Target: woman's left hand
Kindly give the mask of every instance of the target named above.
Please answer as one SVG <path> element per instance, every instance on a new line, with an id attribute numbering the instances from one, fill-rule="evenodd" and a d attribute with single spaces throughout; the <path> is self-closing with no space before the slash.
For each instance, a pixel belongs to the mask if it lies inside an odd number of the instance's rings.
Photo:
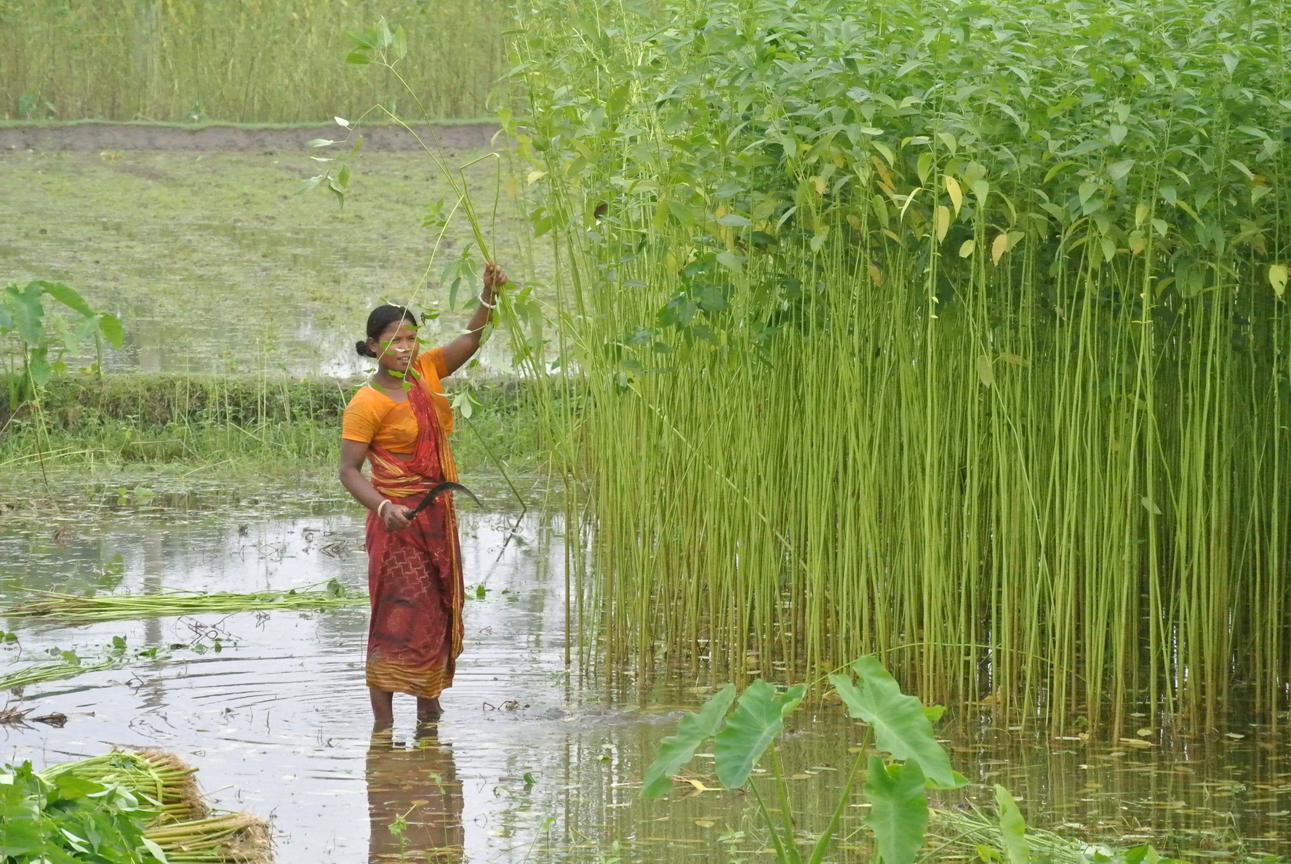
<path id="1" fill-rule="evenodd" d="M 492 304 L 498 289 L 509 281 L 505 272 L 496 264 L 490 261 L 486 263 L 483 278 L 483 294 L 481 299 L 488 304 Z"/>

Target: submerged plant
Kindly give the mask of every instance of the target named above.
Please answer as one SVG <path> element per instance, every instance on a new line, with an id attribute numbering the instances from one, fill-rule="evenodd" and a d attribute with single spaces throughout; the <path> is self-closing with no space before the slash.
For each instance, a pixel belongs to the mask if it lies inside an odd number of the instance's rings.
<path id="1" fill-rule="evenodd" d="M 813 844 L 807 864 L 820 864 L 827 853 L 840 820 L 850 803 L 853 784 L 864 773 L 863 793 L 871 808 L 866 822 L 873 833 L 878 854 L 886 864 L 913 864 L 930 817 L 925 788 L 949 789 L 961 786 L 967 781 L 952 769 L 948 755 L 933 735 L 932 721 L 941 715 L 941 707 L 925 708 L 916 697 L 903 694 L 898 684 L 876 658 L 863 656 L 851 665 L 858 681 L 849 674 L 831 674 L 830 680 L 852 717 L 866 722 L 866 734 L 828 824 Z M 807 688 L 803 683 L 780 691 L 760 678 L 746 688 L 729 714 L 737 690 L 733 684 L 720 689 L 698 712 L 682 717 L 675 734 L 664 739 L 658 756 L 645 772 L 641 797 L 656 797 L 672 789 L 672 775 L 693 759 L 700 746 L 712 738 L 717 779 L 726 789 L 751 789 L 762 821 L 771 836 L 780 864 L 801 863 L 789 789 L 775 747 L 786 717 L 800 705 Z M 768 751 L 780 819 L 773 818 L 762 791 L 750 776 Z"/>

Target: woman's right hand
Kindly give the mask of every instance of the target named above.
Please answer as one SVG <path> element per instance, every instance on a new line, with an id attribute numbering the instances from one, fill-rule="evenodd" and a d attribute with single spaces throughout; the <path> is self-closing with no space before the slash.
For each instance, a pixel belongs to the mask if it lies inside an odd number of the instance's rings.
<path id="1" fill-rule="evenodd" d="M 410 509 L 392 501 L 390 504 L 382 506 L 380 516 L 387 531 L 392 532 L 400 531 L 409 527 L 411 523 L 407 517 Z"/>

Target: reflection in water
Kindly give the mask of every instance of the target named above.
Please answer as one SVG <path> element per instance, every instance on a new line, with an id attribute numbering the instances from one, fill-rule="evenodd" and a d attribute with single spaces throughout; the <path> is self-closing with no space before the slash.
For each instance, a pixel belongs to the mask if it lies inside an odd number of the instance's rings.
<path id="1" fill-rule="evenodd" d="M 463 855 L 463 790 L 457 776 L 451 744 L 439 742 L 435 723 L 418 727 L 417 736 L 410 746 L 394 740 L 393 734 L 388 730 L 374 734 L 367 754 L 366 773 L 370 825 L 369 864 L 393 861 L 461 862 Z"/>
<path id="2" fill-rule="evenodd" d="M 0 669 L 70 647 L 95 658 L 119 635 L 134 649 L 160 646 L 160 657 L 29 688 L 23 707 L 68 715 L 67 728 L 0 729 L 0 761 L 50 763 L 103 753 L 109 743 L 168 748 L 193 761 L 219 806 L 273 816 L 281 864 L 345 864 L 399 861 L 401 842 L 390 826 L 402 817 L 402 854 L 407 862 L 590 864 L 616 856 L 625 864 L 686 864 L 693 861 L 761 860 L 766 843 L 751 796 L 678 788 L 668 799 L 643 801 L 637 795 L 642 774 L 684 709 L 702 702 L 720 680 L 613 694 L 565 667 L 564 531 L 562 522 L 533 516 L 509 543 L 512 516 L 462 511 L 461 539 L 469 590 L 465 618 L 467 644 L 438 729 L 453 750 L 428 729 L 415 745 L 411 721 L 373 741 L 364 676 L 366 609 L 197 615 L 234 635 L 221 653 L 168 648 L 194 638 L 179 619 L 74 625 L 0 618 L 0 628 L 19 632 L 20 642 L 0 649 Z M 1129 846 L 1146 841 L 1191 860 L 1232 860 L 1291 852 L 1291 725 L 1251 726 L 1234 710 L 1224 728 L 1190 737 L 1141 715 L 1103 741 L 1045 735 L 993 725 L 989 711 L 958 705 L 938 728 L 970 786 L 935 798 L 943 809 L 967 802 L 992 806 L 996 782 L 1012 790 L 1030 824 L 1076 838 Z M 288 590 L 332 579 L 357 592 L 366 584 L 361 511 L 353 509 L 270 522 L 244 510 L 215 511 L 196 499 L 169 504 L 164 525 L 151 517 L 91 523 L 65 544 L 51 540 L 48 527 L 0 521 L 0 607 L 30 591 Z M 823 703 L 792 714 L 779 753 L 801 831 L 820 832 L 831 817 L 862 732 L 838 705 Z M 840 822 L 839 864 L 869 859 L 867 812 L 857 789 Z M 700 754 L 684 773 L 706 790 L 718 787 L 711 758 Z"/>

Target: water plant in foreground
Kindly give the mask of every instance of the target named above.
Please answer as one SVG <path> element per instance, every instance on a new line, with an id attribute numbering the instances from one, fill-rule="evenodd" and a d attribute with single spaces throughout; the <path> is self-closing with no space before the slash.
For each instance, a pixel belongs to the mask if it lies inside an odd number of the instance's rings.
<path id="1" fill-rule="evenodd" d="M 1028 864 L 1032 861 L 1054 864 L 1177 864 L 1146 844 L 1123 850 L 1070 840 L 1048 831 L 1029 831 L 1018 805 L 1004 786 L 994 786 L 996 811 L 993 816 L 971 807 L 934 810 L 929 805 L 926 789 L 949 790 L 964 787 L 967 779 L 952 769 L 948 753 L 936 739 L 932 727 L 943 711 L 942 706 L 924 706 L 916 696 L 903 694 L 897 682 L 877 659 L 869 655 L 852 662 L 850 672 L 829 674 L 829 681 L 851 717 L 864 722 L 866 731 L 836 805 L 824 830 L 815 837 L 805 858 L 798 848 L 803 834 L 795 822 L 789 787 L 775 747 L 787 717 L 799 706 L 807 690 L 805 683 L 780 689 L 758 678 L 736 699 L 736 687 L 728 683 L 697 711 L 681 718 L 674 733 L 662 740 L 656 760 L 646 769 L 640 794 L 644 799 L 661 796 L 673 788 L 673 776 L 691 761 L 701 746 L 711 740 L 716 775 L 724 789 L 750 789 L 760 816 L 780 864 L 819 864 L 825 859 L 858 779 L 863 778 L 862 791 L 870 812 L 865 821 L 882 864 L 907 864 L 953 856 L 979 859 L 986 864 Z M 759 789 L 758 764 L 767 761 L 770 767 L 761 783 L 771 789 Z M 769 807 L 766 795 L 776 796 Z"/>
<path id="2" fill-rule="evenodd" d="M 50 681 L 66 679 L 90 672 L 114 668 L 123 662 L 117 658 L 109 658 L 93 663 L 83 663 L 78 660 L 74 662 L 66 660 L 32 663 L 13 670 L 0 673 L 0 691 L 8 691 Z"/>
<path id="3" fill-rule="evenodd" d="M 121 323 L 113 314 L 93 310 L 79 293 L 65 284 L 34 279 L 24 286 L 8 283 L 0 293 L 0 346 L 9 349 L 0 355 L 0 375 L 7 384 L 8 395 L 7 414 L 16 411 L 21 404 L 36 399 L 53 375 L 67 370 L 62 355 L 75 352 L 86 340 L 94 341 L 97 359 L 92 371 L 101 372 L 102 349 L 105 341 L 116 348 L 121 348 L 123 336 Z M 45 307 L 47 298 L 74 314 L 70 319 L 53 314 L 54 309 Z"/>
<path id="4" fill-rule="evenodd" d="M 291 589 L 285 592 L 214 592 L 210 593 L 170 592 L 143 595 L 133 594 L 97 594 L 73 595 L 54 592 L 29 592 L 39 599 L 21 601 L 0 611 L 0 616 L 12 618 L 40 618 L 75 622 L 110 621 L 196 615 L 206 613 L 230 613 L 265 610 L 315 609 L 334 607 L 360 606 L 368 602 L 366 595 L 350 592 L 333 579 L 322 588 Z"/>
<path id="5" fill-rule="evenodd" d="M 807 864 L 820 864 L 829 849 L 840 819 L 851 802 L 851 791 L 859 776 L 864 776 L 863 792 L 871 810 L 866 822 L 873 833 L 876 847 L 885 864 L 913 864 L 930 817 L 925 788 L 954 789 L 967 781 L 951 768 L 948 754 L 933 735 L 932 723 L 943 711 L 939 706 L 925 708 L 917 697 L 902 693 L 896 681 L 875 657 L 866 656 L 851 664 L 857 680 L 848 673 L 832 673 L 829 679 L 852 717 L 866 722 L 866 734 L 828 824 L 813 844 Z M 717 776 L 724 789 L 750 788 L 781 864 L 798 864 L 802 860 L 788 787 L 775 747 L 786 717 L 800 705 L 808 687 L 802 683 L 781 691 L 760 678 L 744 689 L 733 712 L 727 713 L 736 698 L 736 686 L 727 684 L 698 711 L 681 719 L 676 732 L 662 741 L 658 757 L 645 772 L 641 797 L 656 797 L 672 789 L 672 775 L 693 759 L 699 747 L 711 738 Z M 760 786 L 750 775 L 768 751 L 770 755 L 772 790 L 778 799 L 780 819 L 773 818 Z"/>

